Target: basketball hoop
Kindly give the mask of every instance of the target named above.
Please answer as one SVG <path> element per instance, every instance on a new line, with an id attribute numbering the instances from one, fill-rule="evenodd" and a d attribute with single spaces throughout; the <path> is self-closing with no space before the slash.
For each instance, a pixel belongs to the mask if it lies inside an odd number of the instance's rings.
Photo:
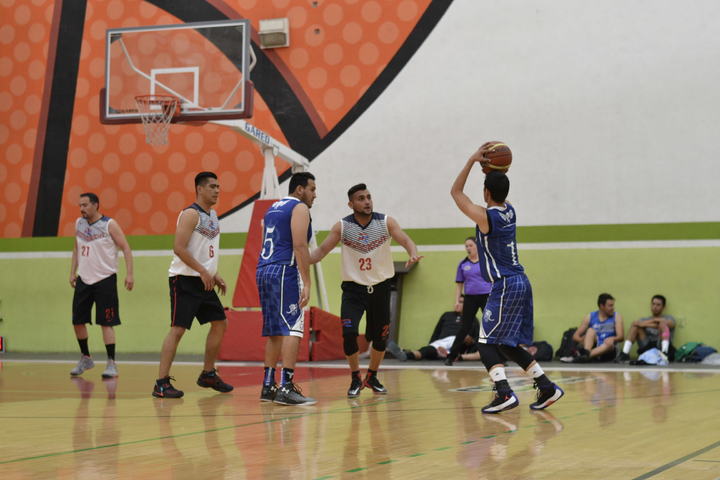
<path id="1" fill-rule="evenodd" d="M 168 141 L 168 133 L 170 124 L 173 117 L 179 114 L 179 101 L 177 97 L 170 95 L 141 95 L 135 97 L 139 115 L 141 119 L 144 129 L 147 143 L 153 145 L 165 145 Z"/>

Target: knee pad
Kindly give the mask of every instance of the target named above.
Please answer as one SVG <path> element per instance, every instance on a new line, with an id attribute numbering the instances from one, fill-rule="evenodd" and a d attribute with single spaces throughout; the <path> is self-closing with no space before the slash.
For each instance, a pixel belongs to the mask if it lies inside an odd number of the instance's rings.
<path id="1" fill-rule="evenodd" d="M 358 352 L 359 348 L 357 340 L 357 334 L 352 334 L 348 333 L 343 335 L 343 346 L 344 352 L 346 356 L 350 356 Z"/>
<path id="2" fill-rule="evenodd" d="M 377 338 L 372 340 L 372 348 L 377 351 L 384 352 L 386 349 L 387 342 L 387 338 L 385 337 L 380 337 L 382 338 Z"/>
<path id="3" fill-rule="evenodd" d="M 519 346 L 512 347 L 505 345 L 499 345 L 499 349 L 501 353 L 511 360 L 518 364 L 523 370 L 527 370 L 530 365 L 534 360 L 531 354 Z"/>

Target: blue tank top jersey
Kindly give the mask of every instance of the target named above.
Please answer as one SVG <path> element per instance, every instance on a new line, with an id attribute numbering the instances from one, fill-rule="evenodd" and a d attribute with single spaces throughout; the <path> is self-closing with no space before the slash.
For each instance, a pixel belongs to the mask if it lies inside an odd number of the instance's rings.
<path id="1" fill-rule="evenodd" d="M 483 234 L 476 225 L 476 241 L 480 258 L 481 270 L 486 280 L 492 282 L 506 277 L 524 273 L 524 267 L 519 263 L 516 238 L 516 215 L 513 207 L 508 203 L 503 207 L 491 207 L 487 209 L 487 214 L 489 226 L 488 234 Z"/>
<path id="2" fill-rule="evenodd" d="M 597 346 L 601 345 L 605 339 L 610 337 L 615 336 L 615 313 L 604 321 L 600 321 L 599 315 L 599 311 L 590 312 L 589 328 L 593 328 L 597 335 Z"/>
<path id="3" fill-rule="evenodd" d="M 258 268 L 270 264 L 296 265 L 296 261 L 294 255 L 291 225 L 292 210 L 300 203 L 300 200 L 294 197 L 286 197 L 272 204 L 264 216 L 264 226 L 263 243 L 258 262 Z M 307 234 L 307 239 L 310 240 L 312 231 L 310 222 Z"/>

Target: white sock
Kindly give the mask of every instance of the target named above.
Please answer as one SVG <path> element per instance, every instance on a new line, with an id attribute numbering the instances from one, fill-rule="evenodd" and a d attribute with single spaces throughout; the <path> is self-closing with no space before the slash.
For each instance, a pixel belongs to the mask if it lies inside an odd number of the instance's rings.
<path id="1" fill-rule="evenodd" d="M 495 383 L 502 380 L 507 380 L 504 367 L 497 367 L 490 370 L 489 374 L 491 378 Z"/>
<path id="2" fill-rule="evenodd" d="M 623 348 L 623 353 L 625 354 L 629 354 L 632 347 L 632 342 L 631 342 L 628 340 L 627 339 L 624 343 Z"/>
<path id="3" fill-rule="evenodd" d="M 669 340 L 662 340 L 661 343 L 661 348 L 662 352 L 666 354 L 668 353 L 669 345 Z"/>
<path id="4" fill-rule="evenodd" d="M 529 367 L 526 373 L 534 378 L 537 378 L 543 375 L 544 373 L 543 369 L 541 368 L 539 364 L 535 363 L 530 367 Z"/>

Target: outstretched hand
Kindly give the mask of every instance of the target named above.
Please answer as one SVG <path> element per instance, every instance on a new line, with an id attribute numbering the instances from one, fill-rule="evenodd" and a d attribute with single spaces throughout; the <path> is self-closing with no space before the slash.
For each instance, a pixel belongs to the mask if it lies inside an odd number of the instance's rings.
<path id="1" fill-rule="evenodd" d="M 407 262 L 406 261 L 405 267 L 408 268 L 412 265 L 419 262 L 425 256 L 410 256 L 410 257 Z"/>

